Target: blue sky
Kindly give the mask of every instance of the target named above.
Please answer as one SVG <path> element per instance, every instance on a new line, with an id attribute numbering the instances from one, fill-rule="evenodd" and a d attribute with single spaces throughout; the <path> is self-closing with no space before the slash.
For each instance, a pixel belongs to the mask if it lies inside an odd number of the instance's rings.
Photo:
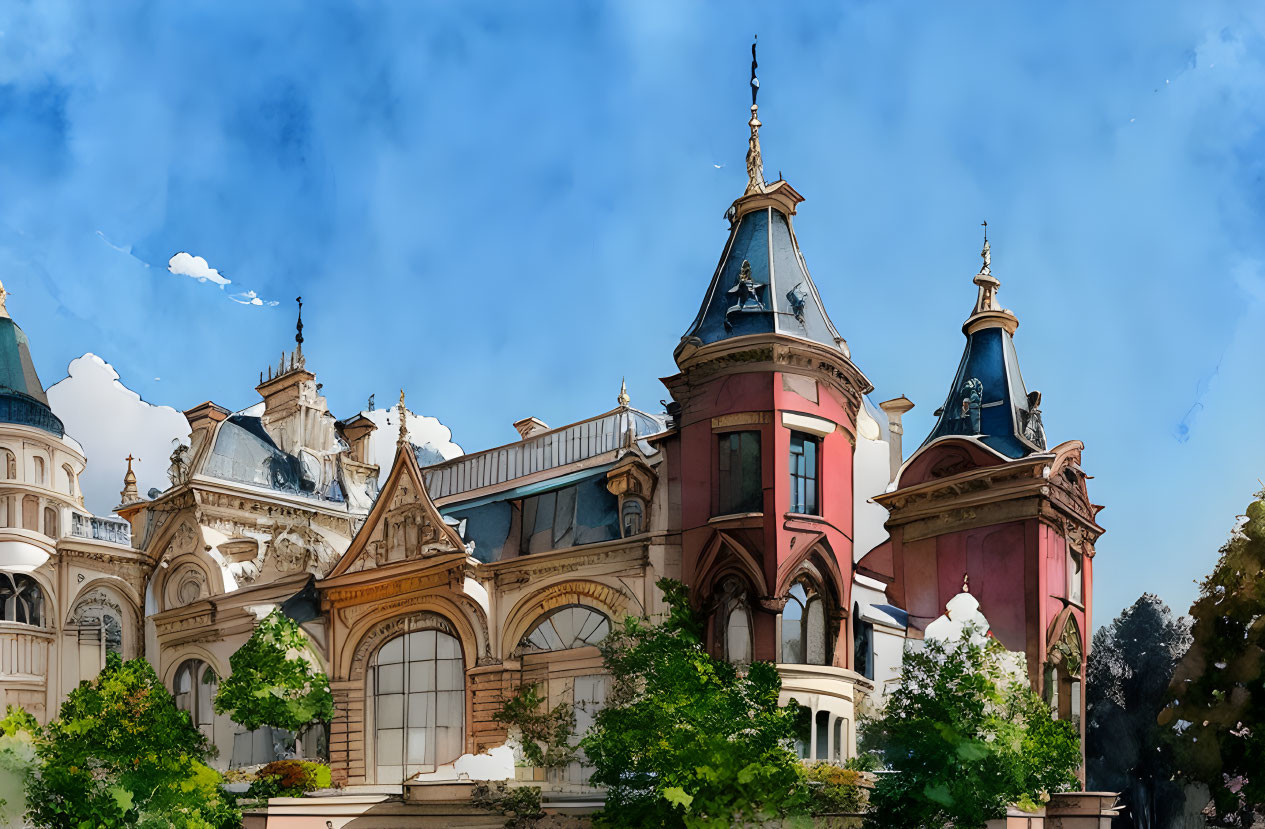
<path id="1" fill-rule="evenodd" d="M 657 412 L 674 345 L 694 315 L 727 233 L 722 213 L 743 188 L 749 37 L 759 31 L 766 174 L 782 172 L 806 197 L 795 227 L 825 304 L 881 399 L 905 393 L 918 404 L 907 420 L 912 443 L 928 430 L 957 364 L 985 218 L 1004 301 L 1022 320 L 1016 339 L 1027 386 L 1042 390 L 1050 440 L 1081 439 L 1106 535 L 1097 547 L 1097 624 L 1149 589 L 1183 611 L 1265 470 L 1265 388 L 1258 367 L 1265 352 L 1265 193 L 1261 181 L 1265 103 L 1265 11 L 1218 3 L 712 3 L 62 3 L 45 0 L 0 6 L 0 274 L 47 385 L 84 351 L 101 355 L 148 400 L 185 409 L 208 398 L 235 409 L 254 402 L 256 376 L 292 341 L 293 297 L 305 296 L 306 352 L 336 413 L 350 413 L 405 386 L 412 409 L 441 419 L 467 450 L 512 440 L 511 422 L 531 414 L 558 425 L 611 407 L 624 374 L 635 404 Z M 233 283 L 223 289 L 166 271 L 179 250 L 203 257 Z M 249 289 L 280 306 L 242 306 L 228 296 Z"/>

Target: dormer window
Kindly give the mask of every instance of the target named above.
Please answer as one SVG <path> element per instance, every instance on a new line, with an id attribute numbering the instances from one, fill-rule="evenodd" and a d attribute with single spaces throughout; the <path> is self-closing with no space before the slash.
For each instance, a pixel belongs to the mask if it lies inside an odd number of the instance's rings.
<path id="1" fill-rule="evenodd" d="M 763 512 L 763 491 L 761 475 L 760 432 L 752 430 L 731 432 L 719 435 L 718 496 L 717 515 Z"/>

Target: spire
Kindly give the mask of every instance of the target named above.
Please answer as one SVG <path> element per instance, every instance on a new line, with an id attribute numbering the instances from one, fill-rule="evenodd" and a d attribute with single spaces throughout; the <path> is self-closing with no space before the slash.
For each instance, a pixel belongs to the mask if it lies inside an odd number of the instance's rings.
<path id="1" fill-rule="evenodd" d="M 1019 324 L 1013 312 L 1002 307 L 996 300 L 1000 282 L 991 272 L 991 246 L 986 235 L 980 256 L 984 262 L 973 280 L 979 291 L 973 311 L 962 327 L 967 340 L 958 370 L 944 405 L 934 413 L 939 419 L 916 456 L 938 439 L 954 436 L 972 437 L 1008 458 L 1020 458 L 1045 449 L 1045 437 L 1039 405 L 1040 395 L 1026 390 L 1012 336 Z"/>
<path id="2" fill-rule="evenodd" d="M 630 403 L 630 397 L 627 392 L 625 378 L 621 378 L 621 389 L 617 399 L 618 405 L 622 408 L 628 407 Z"/>
<path id="3" fill-rule="evenodd" d="M 405 405 L 405 393 L 401 387 L 397 409 L 399 421 L 399 433 L 397 441 L 397 448 L 402 448 L 407 445 L 408 441 L 407 424 L 407 411 Z"/>
<path id="4" fill-rule="evenodd" d="M 968 333 L 990 327 L 1001 327 L 1013 335 L 1018 326 L 1018 321 L 1011 311 L 1002 307 L 997 300 L 997 293 L 1000 287 L 1000 280 L 991 274 L 991 248 L 987 236 L 987 223 L 983 222 L 985 231 L 983 247 L 980 254 L 983 261 L 981 269 L 972 281 L 978 288 L 977 299 L 972 313 L 963 326 L 964 332 Z"/>
<path id="5" fill-rule="evenodd" d="M 756 42 L 753 38 L 750 86 L 751 86 L 752 102 L 750 109 L 751 115 L 749 122 L 751 132 L 746 159 L 746 163 L 749 180 L 744 195 L 755 193 L 763 193 L 766 187 L 763 175 L 763 170 L 761 150 L 759 138 L 759 130 L 761 123 L 758 118 L 757 96 L 760 84 L 756 72 L 758 64 L 756 58 Z"/>
<path id="6" fill-rule="evenodd" d="M 124 478 L 124 487 L 120 494 L 120 505 L 127 505 L 135 503 L 142 500 L 137 487 L 137 479 L 132 466 L 132 461 L 141 459 L 134 458 L 130 453 L 126 460 L 128 465 Z"/>
<path id="7" fill-rule="evenodd" d="M 301 352 L 302 345 L 304 341 L 302 333 L 303 328 L 302 315 L 302 297 L 300 296 L 295 298 L 298 305 L 298 310 L 296 328 L 296 335 L 295 337 L 297 350 Z"/>

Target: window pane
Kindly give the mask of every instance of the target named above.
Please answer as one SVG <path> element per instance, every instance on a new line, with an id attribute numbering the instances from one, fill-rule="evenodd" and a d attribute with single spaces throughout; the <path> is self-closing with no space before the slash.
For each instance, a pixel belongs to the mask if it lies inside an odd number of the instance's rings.
<path id="1" fill-rule="evenodd" d="M 763 497 L 760 464 L 760 435 L 755 430 L 723 434 L 719 440 L 718 495 L 718 514 L 761 511 L 763 507 Z"/>
<path id="2" fill-rule="evenodd" d="M 818 711 L 815 716 L 816 724 L 816 760 L 825 760 L 829 759 L 828 748 L 830 714 L 826 711 Z"/>
<path id="3" fill-rule="evenodd" d="M 748 608 L 736 601 L 734 605 L 730 608 L 725 635 L 726 651 L 726 658 L 733 663 L 746 663 L 750 661 L 751 650 L 750 619 Z"/>
<path id="4" fill-rule="evenodd" d="M 390 729 L 403 727 L 404 721 L 404 694 L 379 694 L 376 699 L 377 723 L 379 729 Z"/>
<path id="5" fill-rule="evenodd" d="M 823 603 L 817 596 L 809 600 L 807 611 L 806 628 L 806 660 L 808 664 L 822 665 L 826 663 L 827 647 L 824 610 Z"/>
<path id="6" fill-rule="evenodd" d="M 404 688 L 404 666 L 400 664 L 379 666 L 377 677 L 377 688 L 379 693 L 401 693 Z"/>

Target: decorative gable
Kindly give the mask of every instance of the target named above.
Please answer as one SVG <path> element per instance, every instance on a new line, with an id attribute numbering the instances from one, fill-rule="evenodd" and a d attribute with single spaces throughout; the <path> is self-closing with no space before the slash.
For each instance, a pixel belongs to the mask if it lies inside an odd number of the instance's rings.
<path id="1" fill-rule="evenodd" d="M 365 522 L 340 562 L 329 574 L 329 578 L 399 562 L 422 559 L 441 554 L 465 551 L 465 546 L 453 528 L 448 526 L 427 492 L 414 454 L 406 449 L 397 453 L 387 480 Z"/>

